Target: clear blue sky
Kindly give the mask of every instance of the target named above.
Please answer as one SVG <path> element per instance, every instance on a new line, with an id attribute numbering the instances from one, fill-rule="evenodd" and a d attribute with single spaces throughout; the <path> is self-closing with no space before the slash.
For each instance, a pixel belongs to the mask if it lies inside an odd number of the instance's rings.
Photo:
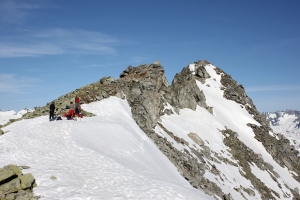
<path id="1" fill-rule="evenodd" d="M 174 75 L 182 70 L 182 68 L 195 61 L 206 59 L 232 76 L 238 83 L 243 85 L 248 95 L 254 102 L 260 112 L 290 109 L 300 110 L 300 0 L 253 0 L 249 1 L 223 0 L 150 0 L 88 0 L 84 1 L 74 0 L 55 1 L 51 0 L 0 0 L 0 109 L 4 111 L 12 109 L 16 111 L 28 107 L 42 106 L 64 94 L 86 85 L 97 81 L 104 76 L 110 76 L 117 78 L 128 65 L 137 66 L 144 63 L 150 64 L 157 60 L 163 65 L 169 84 L 173 79 Z"/>

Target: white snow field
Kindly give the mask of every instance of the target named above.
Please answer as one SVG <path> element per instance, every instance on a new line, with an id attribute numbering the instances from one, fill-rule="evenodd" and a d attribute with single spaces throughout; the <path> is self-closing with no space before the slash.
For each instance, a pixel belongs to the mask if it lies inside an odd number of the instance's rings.
<path id="1" fill-rule="evenodd" d="M 159 150 L 138 126 L 132 118 L 130 108 L 126 101 L 115 97 L 111 97 L 104 100 L 86 105 L 82 105 L 82 108 L 97 115 L 93 117 L 85 117 L 77 121 L 72 121 L 65 120 L 49 122 L 48 115 L 32 119 L 22 120 L 3 128 L 6 133 L 0 137 L 0 167 L 10 164 L 31 167 L 23 170 L 23 174 L 32 173 L 38 185 L 34 190 L 35 195 L 41 195 L 43 200 L 89 200 L 110 199 L 114 200 L 125 199 L 194 199 L 213 199 L 203 192 L 192 187 L 177 171 L 173 165 Z M 57 180 L 50 179 L 53 175 Z"/>

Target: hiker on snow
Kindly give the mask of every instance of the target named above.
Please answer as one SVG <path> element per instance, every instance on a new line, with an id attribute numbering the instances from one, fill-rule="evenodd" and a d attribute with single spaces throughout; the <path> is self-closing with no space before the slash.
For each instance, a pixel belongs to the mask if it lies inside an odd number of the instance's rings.
<path id="1" fill-rule="evenodd" d="M 80 112 L 80 106 L 79 106 L 75 108 L 75 115 L 79 116 Z"/>
<path id="2" fill-rule="evenodd" d="M 70 102 L 69 109 L 74 111 L 75 108 L 73 102 Z"/>
<path id="3" fill-rule="evenodd" d="M 78 108 L 80 103 L 80 99 L 79 99 L 78 95 L 76 95 L 75 100 L 75 108 Z"/>
<path id="4" fill-rule="evenodd" d="M 54 120 L 54 116 L 55 106 L 53 101 L 50 105 L 50 111 L 49 120 L 52 121 Z"/>
<path id="5" fill-rule="evenodd" d="M 74 116 L 74 110 L 71 110 L 71 108 L 68 112 L 67 114 L 66 112 L 66 116 L 67 120 L 69 120 L 73 118 Z"/>
<path id="6" fill-rule="evenodd" d="M 66 117 L 68 120 L 73 118 L 75 113 L 74 106 L 73 102 L 70 102 L 69 109 L 68 113 L 67 113 Z"/>

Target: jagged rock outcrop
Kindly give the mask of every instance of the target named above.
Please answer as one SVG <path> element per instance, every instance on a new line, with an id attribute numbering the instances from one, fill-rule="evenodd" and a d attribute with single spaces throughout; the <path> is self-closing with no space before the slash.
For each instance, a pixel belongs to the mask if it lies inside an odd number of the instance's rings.
<path id="1" fill-rule="evenodd" d="M 187 152 L 188 151 L 183 152 L 179 151 L 175 148 L 173 146 L 166 138 L 161 137 L 154 133 L 153 132 L 150 136 L 159 148 L 169 159 L 177 168 L 180 173 L 185 179 L 189 181 L 192 186 L 196 188 L 201 189 L 208 194 L 213 196 L 216 195 L 220 197 L 226 196 L 218 186 L 214 183 L 210 181 L 203 176 L 206 170 L 206 163 L 203 157 L 207 157 L 211 158 L 210 155 L 209 148 L 204 148 L 204 151 L 200 152 L 195 149 L 192 150 L 196 156 L 195 157 Z M 158 123 L 159 126 L 179 143 L 187 145 L 187 143 L 184 139 L 176 137 L 173 133 L 167 130 L 162 124 Z M 192 132 L 191 135 L 195 140 L 196 136 Z M 202 139 L 196 138 L 199 140 Z M 200 164 L 199 162 L 200 159 Z"/>
<path id="2" fill-rule="evenodd" d="M 0 169 L 0 199 L 3 200 L 36 200 L 40 198 L 39 196 L 34 196 L 33 191 L 33 187 L 37 185 L 35 185 L 35 180 L 32 174 L 22 174 L 22 168 L 15 165 L 8 165 Z"/>
<path id="3" fill-rule="evenodd" d="M 221 75 L 221 82 L 224 87 L 224 97 L 227 99 L 232 100 L 244 106 L 248 112 L 248 113 L 252 115 L 255 120 L 261 124 L 261 127 L 253 124 L 248 124 L 248 126 L 252 128 L 256 139 L 261 142 L 266 149 L 272 156 L 274 160 L 282 166 L 285 166 L 292 171 L 294 171 L 298 174 L 300 173 L 299 169 L 300 165 L 300 159 L 296 156 L 300 153 L 295 150 L 289 140 L 288 140 L 281 135 L 279 138 L 275 135 L 271 135 L 268 133 L 272 130 L 269 123 L 264 113 L 259 113 L 256 108 L 252 101 L 246 94 L 243 86 L 238 84 L 232 77 L 220 69 L 216 68 L 217 73 Z M 294 176 L 294 178 L 300 181 L 299 177 Z M 291 115 L 292 114 L 296 113 L 291 111 Z"/>
<path id="4" fill-rule="evenodd" d="M 285 110 L 287 111 L 267 112 L 262 113 L 267 119 L 270 123 L 271 128 L 273 129 L 273 133 L 279 138 L 281 138 L 285 141 L 289 140 L 291 145 L 294 145 L 290 148 L 295 152 L 298 152 L 297 158 L 298 156 L 299 158 L 300 146 L 299 136 L 300 132 L 300 112 L 295 110 Z M 269 146 L 266 141 L 263 143 L 267 144 L 264 146 Z M 284 162 L 288 165 L 290 165 L 286 162 L 285 158 Z M 275 143 L 278 144 L 278 141 L 275 141 Z M 288 152 L 287 156 L 291 155 Z M 293 168 L 287 167 L 291 170 Z"/>
<path id="5" fill-rule="evenodd" d="M 172 90 L 175 96 L 175 97 L 178 101 L 178 105 L 180 109 L 185 108 L 189 108 L 193 110 L 195 110 L 197 105 L 198 105 L 202 107 L 207 108 L 206 101 L 204 94 L 200 91 L 193 76 L 188 67 L 184 67 L 180 74 L 176 74 L 171 86 L 171 90 Z M 196 70 L 199 71 L 201 70 Z"/>
<path id="6" fill-rule="evenodd" d="M 256 107 L 253 103 L 252 101 L 247 95 L 244 89 L 243 85 L 238 84 L 235 80 L 233 80 L 231 76 L 227 74 L 222 70 L 220 68 L 216 68 L 216 72 L 221 75 L 221 82 L 223 86 L 222 90 L 224 90 L 224 97 L 229 100 L 232 100 L 244 106 L 251 115 L 253 115 L 253 118 L 264 126 L 269 128 L 269 124 L 266 119 L 262 114 L 257 111 Z"/>
<path id="7" fill-rule="evenodd" d="M 207 107 L 205 103 L 205 97 L 196 85 L 195 81 L 186 66 L 181 73 L 177 74 L 172 87 L 169 87 L 168 82 L 165 76 L 163 67 L 157 62 L 159 64 L 152 64 L 148 65 L 144 64 L 137 67 L 129 66 L 122 72 L 119 79 L 115 80 L 110 77 L 103 77 L 100 81 L 83 87 L 60 97 L 54 101 L 57 109 L 55 113 L 63 113 L 67 111 L 66 107 L 74 98 L 77 94 L 81 99 L 81 103 L 88 103 L 106 98 L 110 96 L 115 96 L 126 99 L 132 107 L 136 121 L 140 121 L 138 124 L 142 126 L 154 127 L 159 117 L 166 112 L 173 112 L 169 110 L 163 110 L 164 105 L 168 103 L 174 107 L 176 112 L 180 108 L 189 108 L 194 110 L 197 105 L 204 107 Z M 30 118 L 44 115 L 48 115 L 50 102 L 45 107 L 37 107 L 34 112 L 28 113 L 24 115 L 24 118 Z M 85 116 L 91 116 L 87 113 L 84 113 Z"/>
<path id="8" fill-rule="evenodd" d="M 157 122 L 160 115 L 162 115 L 163 103 L 167 103 L 166 102 L 163 97 L 168 87 L 168 83 L 164 75 L 164 70 L 161 65 L 152 64 L 150 65 L 141 65 L 136 68 L 130 66 L 120 75 L 123 87 L 123 92 L 125 93 L 126 99 L 129 103 L 132 109 L 133 117 L 140 127 L 144 129 L 153 129 Z"/>
<path id="9" fill-rule="evenodd" d="M 205 68 L 206 65 L 211 64 L 211 63 L 206 60 L 199 60 L 198 62 L 194 62 L 195 68 L 195 78 L 201 82 L 202 83 L 204 83 L 207 78 L 210 78 L 210 76 L 207 72 Z"/>
<path id="10" fill-rule="evenodd" d="M 255 133 L 255 138 L 262 143 L 268 152 L 272 156 L 274 160 L 282 166 L 286 166 L 289 170 L 294 171 L 298 174 L 300 173 L 300 160 L 297 155 L 300 153 L 292 147 L 289 140 L 285 138 L 285 137 L 281 135 L 276 135 L 280 137 L 278 138 L 269 134 L 269 130 L 266 130 L 263 126 L 259 126 L 252 124 L 248 124 L 248 126 L 252 128 L 254 133 Z M 300 183 L 300 180 L 298 176 L 294 176 L 294 178 L 298 180 Z"/>
<path id="11" fill-rule="evenodd" d="M 250 180 L 255 189 L 260 192 L 261 196 L 261 199 L 275 199 L 274 195 L 278 198 L 280 197 L 277 192 L 272 190 L 269 188 L 259 179 L 251 172 L 250 163 L 255 163 L 257 167 L 258 167 L 263 170 L 267 170 L 271 176 L 275 177 L 279 177 L 279 175 L 274 171 L 273 170 L 273 166 L 272 166 L 268 163 L 264 162 L 264 161 L 261 157 L 261 156 L 256 154 L 243 143 L 236 136 L 237 133 L 229 129 L 226 129 L 221 131 L 225 137 L 224 142 L 227 146 L 231 148 L 231 153 L 234 157 L 235 159 L 239 161 L 242 170 L 240 170 L 240 174 L 249 180 Z M 251 192 L 254 192 L 249 188 L 240 188 L 244 190 Z M 250 195 L 251 197 L 251 193 L 249 193 Z"/>

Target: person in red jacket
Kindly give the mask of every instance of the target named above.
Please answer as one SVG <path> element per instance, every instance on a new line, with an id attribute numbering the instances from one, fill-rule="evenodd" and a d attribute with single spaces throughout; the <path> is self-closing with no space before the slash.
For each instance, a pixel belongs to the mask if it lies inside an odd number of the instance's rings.
<path id="1" fill-rule="evenodd" d="M 67 120 L 73 119 L 74 115 L 74 110 L 70 109 L 66 115 Z"/>
<path id="2" fill-rule="evenodd" d="M 79 99 L 78 95 L 76 95 L 75 100 L 75 108 L 78 108 L 80 103 L 80 99 Z"/>

